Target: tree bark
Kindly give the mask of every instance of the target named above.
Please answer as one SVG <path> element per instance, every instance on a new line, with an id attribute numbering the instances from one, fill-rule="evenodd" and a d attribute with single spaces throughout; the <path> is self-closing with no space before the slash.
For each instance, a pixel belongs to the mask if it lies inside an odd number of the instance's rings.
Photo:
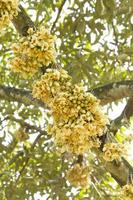
<path id="1" fill-rule="evenodd" d="M 16 101 L 20 103 L 22 103 L 27 106 L 32 105 L 39 106 L 45 108 L 46 108 L 46 105 L 42 102 L 38 100 L 33 98 L 31 91 L 27 90 L 24 90 L 11 87 L 5 86 L 1 86 L 0 84 L 0 99 L 2 100 L 6 100 L 10 102 L 11 101 Z"/>
<path id="2" fill-rule="evenodd" d="M 24 9 L 20 4 L 19 7 L 19 11 L 17 16 L 13 18 L 12 22 L 16 29 L 19 34 L 23 36 L 26 36 L 27 34 L 28 29 L 31 28 L 35 29 L 34 23 L 32 21 Z"/>
<path id="3" fill-rule="evenodd" d="M 129 97 L 133 97 L 133 80 L 123 80 L 125 81 L 116 82 L 105 85 L 101 87 L 95 88 L 93 91 L 96 96 L 101 100 L 101 104 L 104 105 L 108 103 L 112 103 L 111 102 L 119 100 L 123 98 Z"/>

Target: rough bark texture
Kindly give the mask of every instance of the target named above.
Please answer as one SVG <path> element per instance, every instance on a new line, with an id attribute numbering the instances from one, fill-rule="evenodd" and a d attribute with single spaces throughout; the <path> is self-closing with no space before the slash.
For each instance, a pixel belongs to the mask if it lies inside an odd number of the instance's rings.
<path id="1" fill-rule="evenodd" d="M 13 18 L 12 22 L 15 27 L 17 31 L 20 35 L 25 36 L 27 35 L 27 32 L 30 27 L 33 28 L 35 28 L 34 24 L 30 18 L 21 5 L 19 5 L 19 11 L 17 17 Z"/>
<path id="2" fill-rule="evenodd" d="M 46 107 L 44 103 L 36 99 L 34 99 L 31 93 L 32 92 L 27 90 L 17 89 L 12 87 L 4 86 L 0 86 L 0 99 L 3 100 L 12 101 L 16 101 L 20 103 L 22 103 L 27 106 L 29 105 L 33 105 L 43 107 L 43 108 Z"/>
<path id="3" fill-rule="evenodd" d="M 122 99 L 122 98 L 131 97 L 133 96 L 133 80 L 126 80 L 118 82 L 108 84 L 104 86 L 96 88 L 93 90 L 94 94 L 101 100 L 101 104 L 104 105 L 108 103 Z"/>
<path id="4" fill-rule="evenodd" d="M 123 186 L 127 184 L 127 180 L 129 180 L 129 183 L 131 183 L 131 179 L 130 178 L 132 173 L 133 176 L 133 169 L 129 163 L 127 161 L 128 165 L 122 160 L 122 161 L 118 163 L 114 162 L 106 162 L 105 164 L 105 160 L 103 163 L 105 168 L 109 173 L 110 171 L 110 173 L 114 179 L 118 182 L 120 186 Z"/>
<path id="5" fill-rule="evenodd" d="M 99 98 L 101 99 L 101 104 L 104 105 L 120 99 L 126 97 L 132 97 L 133 95 L 133 81 L 120 81 L 122 82 L 114 83 L 110 84 L 93 90 L 94 94 Z M 129 179 L 129 175 L 132 174 L 133 176 L 133 169 L 131 165 L 124 159 L 120 162 L 118 163 L 113 162 L 109 162 L 105 163 L 106 162 L 101 159 L 101 160 L 107 171 L 111 173 L 112 176 L 121 186 L 126 184 Z M 21 102 L 29 104 L 33 100 L 30 92 L 28 91 L 24 91 L 7 87 L 0 86 L 0 98 L 3 98 L 15 101 L 15 100 Z M 20 8 L 19 15 L 15 18 L 13 19 L 13 23 L 19 33 L 24 36 L 27 35 L 27 31 L 29 27 L 34 27 L 33 23 L 22 7 L 21 5 Z M 42 105 L 42 103 L 38 101 L 35 100 L 33 101 L 39 103 L 39 105 Z M 25 99 L 22 99 L 22 95 L 23 97 Z"/>
<path id="6" fill-rule="evenodd" d="M 111 126 L 112 124 L 112 130 L 114 133 L 115 134 L 118 129 L 123 125 L 124 125 L 128 124 L 128 120 L 129 120 L 132 115 L 133 117 L 133 97 L 129 98 L 129 99 L 124 109 L 119 117 L 114 120 L 113 119 Z"/>

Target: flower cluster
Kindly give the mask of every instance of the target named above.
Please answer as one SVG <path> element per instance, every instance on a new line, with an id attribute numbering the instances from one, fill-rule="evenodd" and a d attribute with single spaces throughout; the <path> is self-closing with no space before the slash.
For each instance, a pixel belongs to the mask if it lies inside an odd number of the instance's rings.
<path id="1" fill-rule="evenodd" d="M 76 164 L 72 167 L 74 168 L 69 169 L 66 175 L 66 177 L 71 184 L 77 187 L 87 188 L 89 186 L 90 180 L 90 175 L 89 177 L 90 173 L 89 170 L 87 166 L 81 166 L 80 164 Z"/>
<path id="2" fill-rule="evenodd" d="M 11 63 L 11 67 L 14 72 L 19 72 L 24 76 L 30 76 L 36 73 L 40 67 L 46 67 L 51 63 L 55 62 L 55 57 L 54 41 L 54 37 L 50 34 L 48 30 L 43 27 L 36 31 L 33 30 L 33 28 L 29 28 L 28 32 L 28 36 L 22 37 L 18 43 L 13 44 L 13 49 L 15 57 L 12 59 Z"/>
<path id="3" fill-rule="evenodd" d="M 43 102 L 48 104 L 50 106 L 52 104 L 53 104 L 54 97 L 59 94 L 60 94 L 61 90 L 63 92 L 65 92 L 65 90 L 68 90 L 70 85 L 68 84 L 71 79 L 71 78 L 67 73 L 66 71 L 62 69 L 59 71 L 55 69 L 47 69 L 46 73 L 40 78 L 42 79 L 38 81 L 34 84 L 33 89 L 33 96 L 38 99 L 42 100 Z"/>
<path id="4" fill-rule="evenodd" d="M 17 131 L 16 131 L 15 135 L 18 142 L 22 142 L 26 141 L 29 137 L 28 135 L 24 130 L 20 129 Z"/>
<path id="5" fill-rule="evenodd" d="M 132 200 L 133 198 L 133 186 L 131 185 L 125 185 L 122 189 L 122 196 L 124 200 Z"/>
<path id="6" fill-rule="evenodd" d="M 108 122 L 106 117 L 101 110 L 99 102 L 95 96 L 90 93 L 86 91 L 84 86 L 80 84 L 72 84 L 71 78 L 64 69 L 57 70 L 55 69 L 50 69 L 42 76 L 41 80 L 36 82 L 33 87 L 33 97 L 40 99 L 44 102 L 47 103 L 51 110 L 53 118 L 53 125 L 48 127 L 48 132 L 54 136 L 55 142 L 61 149 L 62 153 L 66 151 L 77 154 L 81 154 L 84 153 L 93 147 L 99 147 L 100 143 L 98 137 L 104 134 L 104 131 Z"/>
<path id="7" fill-rule="evenodd" d="M 103 158 L 107 161 L 119 160 L 123 154 L 126 154 L 126 150 L 124 145 L 119 143 L 108 143 L 104 145 L 103 152 L 104 153 Z"/>
<path id="8" fill-rule="evenodd" d="M 2 28 L 8 25 L 15 15 L 16 16 L 18 13 L 18 0 L 1 0 L 0 3 L 0 27 Z"/>

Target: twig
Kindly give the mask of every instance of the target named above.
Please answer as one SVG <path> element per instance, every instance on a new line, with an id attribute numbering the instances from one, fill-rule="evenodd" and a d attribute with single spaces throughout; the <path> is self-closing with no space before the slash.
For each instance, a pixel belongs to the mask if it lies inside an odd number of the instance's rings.
<path id="1" fill-rule="evenodd" d="M 59 18 L 64 5 L 66 1 L 67 0 L 63 0 L 61 5 L 58 11 L 58 13 L 56 18 L 52 26 L 51 31 L 52 33 L 54 29 Z"/>
<path id="2" fill-rule="evenodd" d="M 1 124 L 5 121 L 9 119 L 9 116 L 7 116 L 2 120 L 0 121 L 0 125 Z"/>
<path id="3" fill-rule="evenodd" d="M 27 155 L 27 157 L 23 166 L 19 172 L 19 175 L 16 181 L 16 184 L 18 182 L 24 171 L 26 167 L 27 166 L 30 159 L 30 155 Z M 41 137 L 43 135 L 47 133 L 45 131 L 44 134 L 41 133 L 37 136 L 30 149 L 30 152 L 33 152 L 34 148 L 36 145 L 38 141 Z"/>
<path id="4" fill-rule="evenodd" d="M 4 120 L 9 120 L 14 121 L 20 124 L 20 125 L 29 129 L 32 129 L 37 131 L 43 134 L 45 133 L 44 129 L 43 131 L 41 127 L 38 127 L 34 125 L 30 125 L 29 123 L 25 122 L 20 119 L 15 118 L 14 116 L 8 115 L 7 118 L 6 116 Z"/>

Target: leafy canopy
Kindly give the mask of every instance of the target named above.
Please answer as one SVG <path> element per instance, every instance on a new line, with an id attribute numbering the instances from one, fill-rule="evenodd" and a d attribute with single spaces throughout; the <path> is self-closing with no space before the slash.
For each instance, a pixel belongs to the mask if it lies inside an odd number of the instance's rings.
<path id="1" fill-rule="evenodd" d="M 12 24 L 9 26 L 1 30 L 0 35 L 0 89 L 3 86 L 7 88 L 7 92 L 11 92 L 9 87 L 18 88 L 23 91 L 22 95 L 17 102 L 14 98 L 7 98 L 6 94 L 0 93 L 0 114 L 1 118 L 0 157 L 0 166 L 2 166 L 0 170 L 0 199 L 26 200 L 35 199 L 36 194 L 47 195 L 39 199 L 78 199 L 109 199 L 113 200 L 118 199 L 119 186 L 101 164 L 101 162 L 96 154 L 90 153 L 87 158 L 90 166 L 93 170 L 92 179 L 92 183 L 88 189 L 77 189 L 71 186 L 66 180 L 64 175 L 68 166 L 75 162 L 77 158 L 67 154 L 60 155 L 53 144 L 53 142 L 45 132 L 45 127 L 51 120 L 48 109 L 40 107 L 33 101 L 33 105 L 22 103 L 27 101 L 25 91 L 32 89 L 32 85 L 34 81 L 40 78 L 41 74 L 34 76 L 29 79 L 25 79 L 19 74 L 13 73 L 10 68 L 8 61 L 14 56 L 10 46 L 15 42 L 19 41 L 19 36 Z M 91 91 L 95 88 L 114 82 L 128 80 L 133 80 L 133 39 L 132 35 L 133 23 L 133 0 L 93 0 L 89 1 L 85 0 L 62 0 L 57 1 L 53 0 L 21 0 L 20 2 L 26 10 L 37 27 L 44 25 L 51 30 L 51 33 L 57 37 L 56 41 L 57 61 L 58 65 L 64 67 L 73 78 L 73 82 L 76 83 L 83 81 Z M 15 135 L 18 129 L 21 129 L 28 134 L 29 140 L 19 143 Z M 119 141 L 124 137 L 126 138 L 126 128 L 121 128 L 116 136 Z M 36 143 L 36 139 L 43 131 L 43 133 Z M 106 105 L 110 109 L 112 104 Z"/>

